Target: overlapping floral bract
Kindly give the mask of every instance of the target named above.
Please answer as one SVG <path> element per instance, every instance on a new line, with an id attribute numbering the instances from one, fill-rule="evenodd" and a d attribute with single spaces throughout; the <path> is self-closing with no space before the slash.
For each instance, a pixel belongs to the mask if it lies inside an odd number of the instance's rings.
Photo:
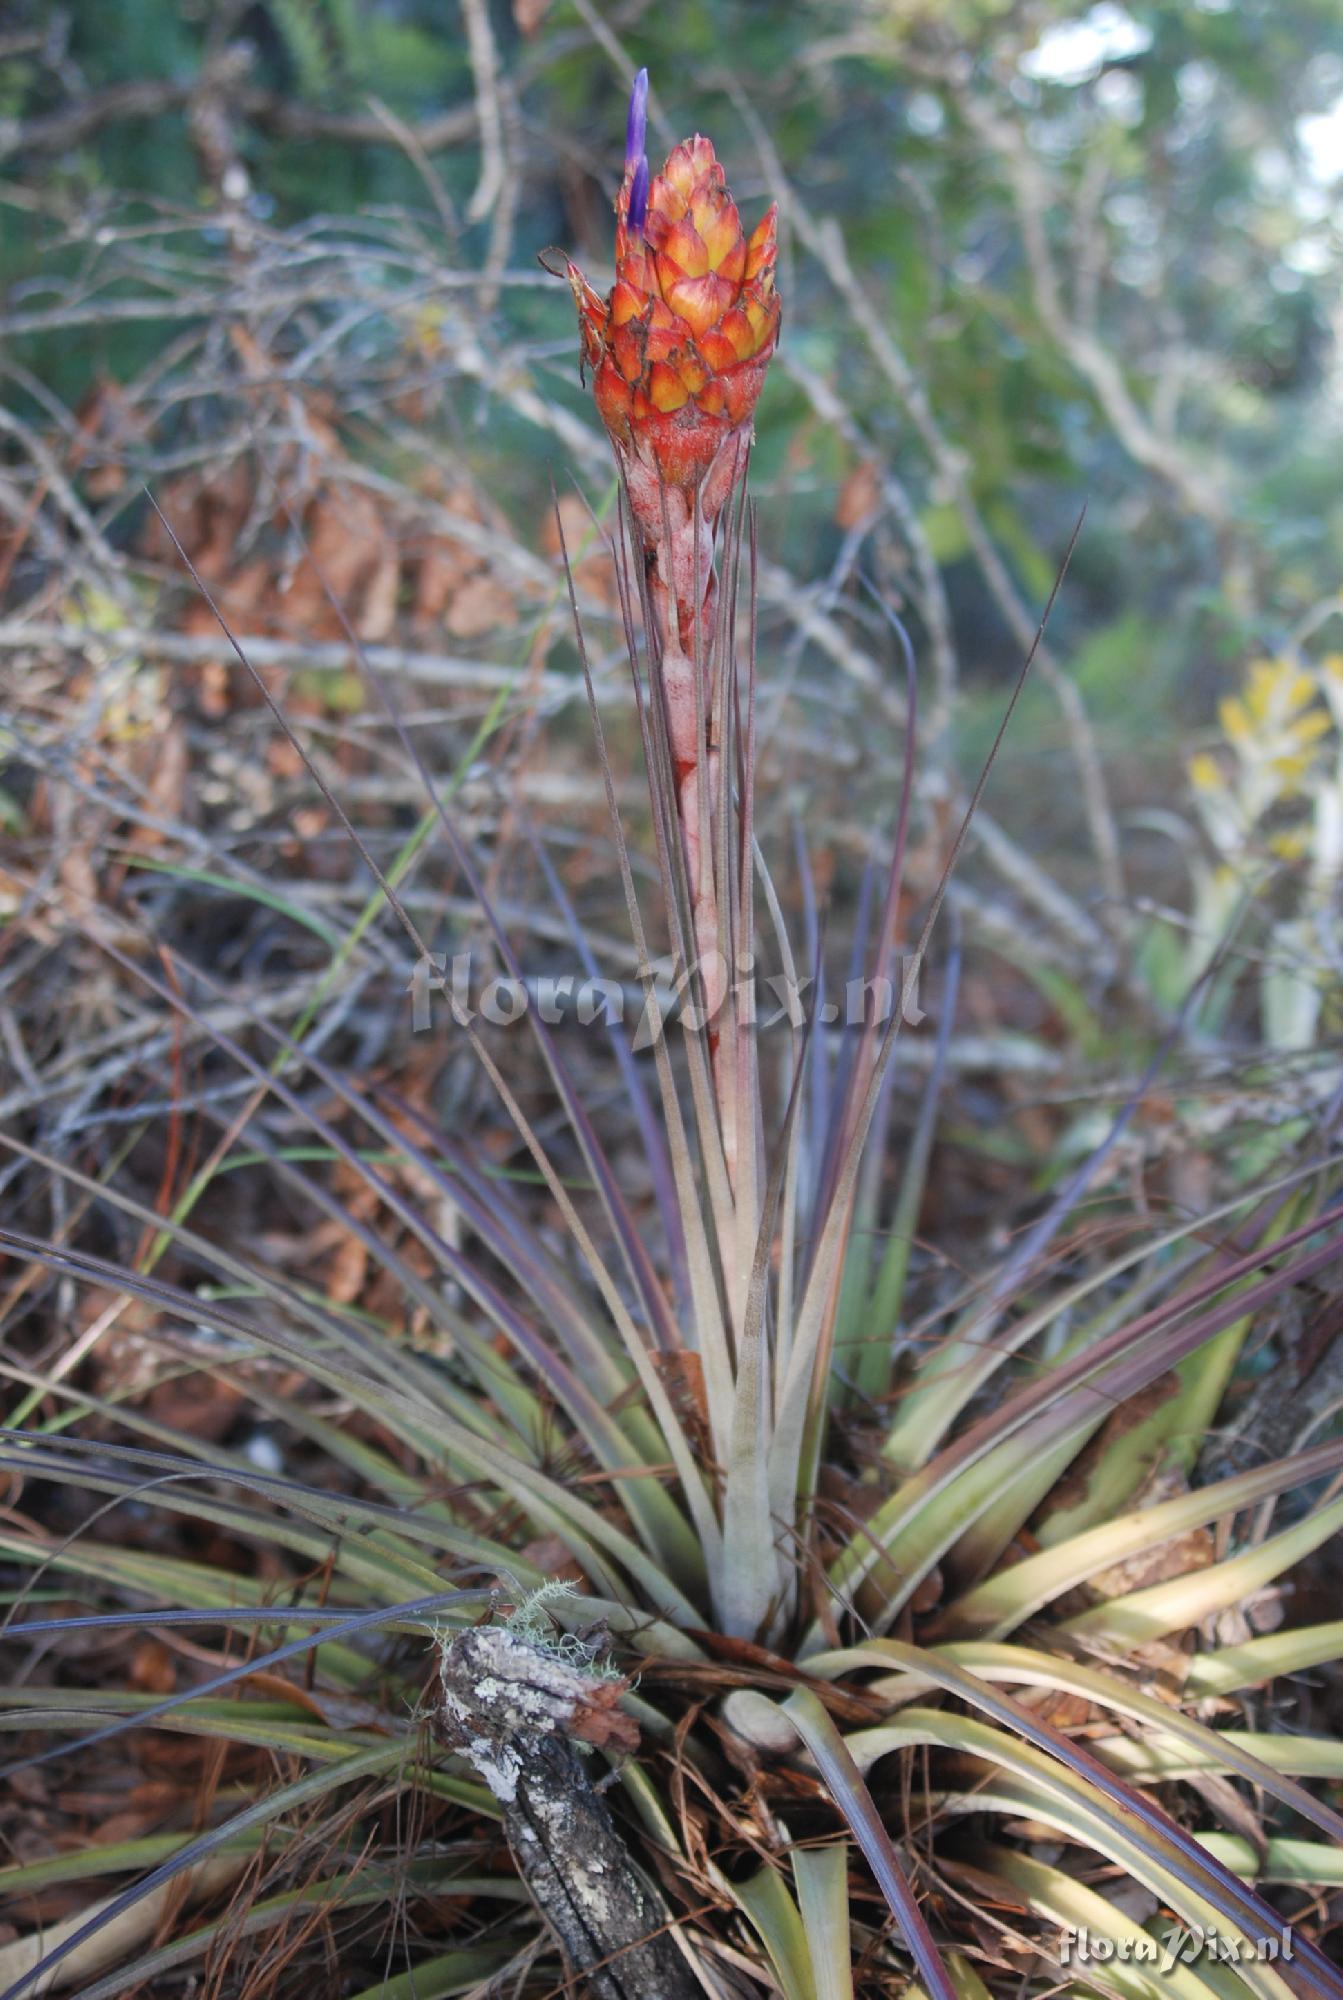
<path id="1" fill-rule="evenodd" d="M 662 534 L 661 506 L 643 507 L 656 496 L 659 480 L 679 492 L 702 489 L 704 512 L 713 519 L 739 474 L 742 451 L 778 335 L 781 307 L 775 286 L 776 210 L 772 206 L 747 237 L 711 142 L 698 134 L 673 148 L 661 173 L 648 182 L 640 132 L 638 157 L 628 159 L 616 207 L 616 284 L 604 301 L 572 263 L 567 267 L 579 309 L 585 361 L 591 370 L 596 405 L 629 473 L 641 524 L 655 543 Z"/>

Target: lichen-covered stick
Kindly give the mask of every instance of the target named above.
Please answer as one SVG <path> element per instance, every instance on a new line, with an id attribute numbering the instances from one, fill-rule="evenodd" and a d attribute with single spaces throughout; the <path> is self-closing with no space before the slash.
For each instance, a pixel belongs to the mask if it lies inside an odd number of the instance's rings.
<path id="1" fill-rule="evenodd" d="M 447 1742 L 468 1760 L 499 1803 L 507 1836 L 519 1872 L 593 2000 L 702 2000 L 702 1988 L 675 1938 L 670 1918 L 656 1891 L 634 1864 L 609 1809 L 584 1767 L 578 1743 L 626 1754 L 638 1744 L 638 1726 L 616 1705 L 628 1682 L 602 1674 L 580 1643 L 548 1644 L 515 1619 L 512 1627 L 495 1625 L 461 1632 L 445 1642 L 441 1651 L 439 1726 Z"/>

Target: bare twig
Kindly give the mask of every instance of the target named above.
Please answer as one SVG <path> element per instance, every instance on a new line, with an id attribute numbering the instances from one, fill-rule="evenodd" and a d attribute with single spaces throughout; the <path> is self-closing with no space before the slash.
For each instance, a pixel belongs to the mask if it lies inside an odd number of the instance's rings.
<path id="1" fill-rule="evenodd" d="M 179 78 L 139 80 L 107 87 L 60 109 L 25 120 L 0 120 L 0 160 L 18 154 L 35 155 L 68 152 L 108 126 L 125 121 L 153 121 L 187 108 L 198 88 L 195 78 Z M 236 101 L 241 116 L 278 136 L 316 138 L 364 144 L 396 144 L 378 116 L 339 113 L 259 88 L 240 90 Z M 417 144 L 424 153 L 432 154 L 468 140 L 477 129 L 478 109 L 473 103 L 434 115 L 414 127 Z"/>
<path id="2" fill-rule="evenodd" d="M 121 578 L 126 565 L 124 556 L 109 545 L 44 441 L 12 412 L 0 405 L 0 434 L 7 434 L 17 441 L 40 475 L 44 487 L 56 502 L 98 566 L 106 575 L 108 588 L 120 597 L 123 590 Z"/>
<path id="3" fill-rule="evenodd" d="M 468 50 L 476 96 L 476 114 L 481 146 L 481 164 L 479 180 L 467 208 L 467 221 L 477 223 L 490 213 L 504 188 L 505 162 L 499 95 L 497 54 L 484 0 L 461 0 Z"/>
<path id="4" fill-rule="evenodd" d="M 84 655 L 92 650 L 105 655 L 127 655 L 190 664 L 219 658 L 223 642 L 210 634 L 186 634 L 151 628 L 124 627 L 97 631 L 73 623 L 0 621 L 0 651 L 49 649 Z M 400 675 L 421 685 L 495 691 L 523 685 L 517 667 L 447 656 L 440 652 L 372 645 L 365 649 L 377 671 Z M 339 670 L 349 665 L 351 649 L 343 643 L 249 637 L 246 644 L 253 663 L 262 668 Z M 547 672 L 531 682 L 549 702 L 559 704 L 582 694 L 581 686 L 569 677 Z"/>

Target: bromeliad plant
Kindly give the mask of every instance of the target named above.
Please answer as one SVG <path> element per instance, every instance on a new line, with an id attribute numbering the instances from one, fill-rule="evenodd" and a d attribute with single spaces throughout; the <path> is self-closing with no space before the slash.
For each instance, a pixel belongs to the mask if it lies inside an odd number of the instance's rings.
<path id="1" fill-rule="evenodd" d="M 515 1070 L 448 988 L 443 999 L 494 1087 L 567 1238 L 560 1249 L 528 1196 L 395 1092 L 347 1076 L 314 1045 L 326 987 L 287 1032 L 231 994 L 242 1029 L 218 1025 L 216 976 L 165 946 L 162 973 L 100 912 L 87 919 L 96 948 L 249 1085 L 244 1110 L 202 1099 L 219 1140 L 165 1214 L 116 1180 L 8 1137 L 11 1154 L 62 1186 L 73 1222 L 55 1241 L 6 1226 L 0 1243 L 30 1268 L 103 1291 L 98 1328 L 130 1313 L 160 1379 L 203 1371 L 319 1459 L 321 1476 L 283 1479 L 157 1415 L 142 1395 L 108 1400 L 66 1366 L 34 1375 L 16 1357 L 5 1461 L 30 1492 L 63 1481 L 270 1552 L 266 1578 L 184 1561 L 88 1524 L 64 1541 L 17 1513 L 0 1541 L 8 1558 L 94 1607 L 47 1619 L 21 1590 L 9 1637 L 35 1644 L 121 1621 L 213 1634 L 214 1670 L 179 1693 L 80 1697 L 9 1687 L 0 1704 L 8 1728 L 42 1732 L 10 1769 L 93 1755 L 152 1725 L 273 1756 L 279 1779 L 258 1797 L 210 1789 L 197 1824 L 0 1871 L 11 1898 L 117 1871 L 137 1879 L 35 1946 L 0 1947 L 0 2000 L 70 1974 L 87 1998 L 171 1984 L 204 1958 L 215 1993 L 287 1991 L 240 1940 L 275 1938 L 274 1964 L 394 1898 L 417 1911 L 423 1942 L 366 1995 L 555 1990 L 546 1930 L 517 1932 L 521 1876 L 580 1979 L 602 1997 L 779 1990 L 790 2000 L 1058 1989 L 1061 1937 L 1083 1930 L 1114 1948 L 1062 1982 L 1135 1995 L 1326 1997 L 1343 1985 L 1298 1918 L 1341 1880 L 1338 1745 L 1310 1731 L 1277 1732 L 1282 1695 L 1246 1730 L 1237 1697 L 1340 1656 L 1343 1626 L 1235 1624 L 1343 1523 L 1343 1442 L 1326 1431 L 1209 1481 L 1201 1448 L 1242 1359 L 1315 1304 L 1343 1232 L 1334 1131 L 1319 1130 L 1271 1183 L 1195 1219 L 1117 1231 L 1107 1258 L 1059 1248 L 1080 1198 L 1104 1168 L 1138 1100 L 1005 1260 L 920 1324 L 908 1312 L 908 1267 L 955 1007 L 957 952 L 948 951 L 929 1079 L 912 1135 L 893 1147 L 893 1076 L 914 982 L 895 972 L 911 784 L 907 769 L 884 894 L 858 945 L 892 1000 L 837 1038 L 823 1032 L 817 938 L 795 950 L 755 832 L 755 525 L 744 496 L 751 420 L 779 327 L 773 211 L 747 237 L 709 142 L 694 137 L 648 174 L 644 77 L 635 85 L 609 298 L 572 271 L 584 356 L 623 477 L 616 567 L 647 773 L 660 913 L 682 1007 L 662 1009 L 630 838 L 588 682 L 620 876 L 652 1024 L 652 1086 L 617 1022 L 606 1031 L 651 1174 L 656 1226 L 628 1198 L 552 1025 L 528 1015 L 568 1144 L 525 1114 Z M 339 1229 L 436 1339 L 428 1359 L 393 1324 L 273 1271 L 191 1219 L 238 1153 Z M 797 1002 L 780 1087 L 767 1089 L 751 971 L 763 931 Z M 515 977 L 523 971 L 444 790 L 424 772 L 437 828 Z M 275 711 L 418 953 L 429 954 L 395 868 L 380 868 L 280 710 Z M 1223 1938 L 1240 1958 L 1150 1971 L 1167 1922 Z M 82 1248 L 76 1218 L 96 1208 L 145 1232 L 131 1265 Z M 152 1935 L 176 1880 L 239 1905 Z M 534 853 L 585 966 L 591 950 L 540 839 Z M 589 1773 L 598 1756 L 620 1783 L 621 1813 Z M 390 694 L 371 676 L 412 760 L 420 756 Z M 910 962 L 927 958 L 940 888 Z"/>
<path id="2" fill-rule="evenodd" d="M 759 1064 L 748 981 L 755 935 L 753 660 L 749 646 L 743 675 L 734 613 L 742 520 L 731 504 L 744 488 L 752 416 L 778 332 L 780 305 L 774 286 L 775 212 L 770 210 L 747 239 L 710 142 L 699 135 L 677 147 L 651 182 L 645 148 L 646 73 L 639 74 L 630 108 L 624 178 L 617 201 L 616 284 L 605 302 L 569 267 L 596 401 L 617 453 L 637 558 L 635 577 L 623 575 L 632 659 L 638 660 L 632 596 L 640 597 L 645 645 L 640 708 L 659 870 L 677 985 L 692 988 L 692 1006 L 683 1014 L 694 1140 L 693 1151 L 657 1019 L 654 1024 L 671 1196 L 669 1235 L 683 1249 L 687 1313 L 667 1327 L 670 1352 L 693 1352 L 716 1479 L 705 1479 L 667 1404 L 699 1576 L 720 1631 L 749 1639 L 777 1629 L 796 1601 L 798 1492 L 808 1490 L 806 1429 L 827 1329 L 824 1296 L 838 1274 L 842 1226 L 819 1251 L 810 1287 L 780 1315 L 772 1253 L 775 1217 L 792 1233 L 800 1189 L 784 1145 L 772 1184 L 766 1170 Z M 632 875 L 617 824 L 626 898 L 643 959 L 648 962 Z M 636 1367 L 647 1367 L 647 1331 L 630 1327 Z M 729 561 L 727 589 L 718 588 L 718 541 Z"/>
<path id="3" fill-rule="evenodd" d="M 1330 990 L 1336 987 L 1339 956 L 1337 889 L 1343 861 L 1343 659 L 1327 654 L 1319 663 L 1296 653 L 1252 662 L 1240 693 L 1226 697 L 1219 706 L 1219 740 L 1190 759 L 1188 770 L 1196 816 L 1210 856 L 1194 855 L 1192 931 L 1184 969 L 1198 975 L 1216 954 L 1218 941 L 1230 926 L 1249 934 L 1244 947 L 1260 954 L 1259 997 L 1265 1045 L 1272 1050 L 1309 1051 L 1328 1037 Z M 1228 994 L 1219 997 L 1224 1012 L 1231 1002 Z"/>

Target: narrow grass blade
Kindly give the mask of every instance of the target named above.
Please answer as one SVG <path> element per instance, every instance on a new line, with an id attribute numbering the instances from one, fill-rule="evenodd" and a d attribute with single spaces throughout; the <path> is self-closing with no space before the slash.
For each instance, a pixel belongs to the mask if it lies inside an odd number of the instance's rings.
<path id="1" fill-rule="evenodd" d="M 0 2000 L 21 2000 L 40 1986 L 46 1976 L 67 1957 L 89 1943 L 145 1897 L 209 1859 L 249 1828 L 269 1824 L 338 1786 L 394 1768 L 405 1758 L 406 1745 L 398 1743 L 351 1756 L 277 1789 L 215 1829 L 187 1843 L 135 1885 L 108 1901 L 96 1916 L 84 1922 L 0 1994 Z"/>

